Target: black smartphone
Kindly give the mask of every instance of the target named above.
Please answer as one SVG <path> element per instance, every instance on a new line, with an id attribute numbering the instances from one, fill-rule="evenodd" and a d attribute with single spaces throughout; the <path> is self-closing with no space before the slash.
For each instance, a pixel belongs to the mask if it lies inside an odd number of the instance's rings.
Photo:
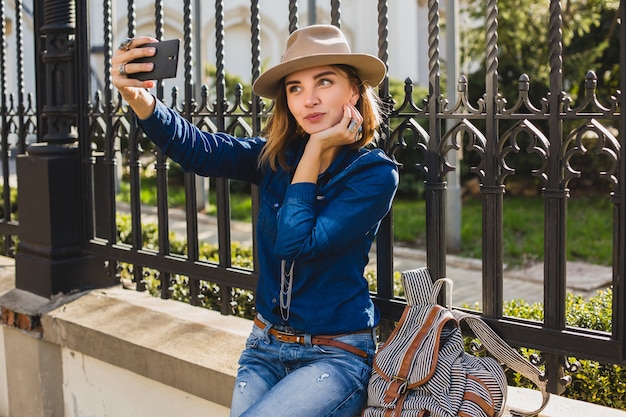
<path id="1" fill-rule="evenodd" d="M 131 63 L 141 63 L 150 62 L 154 63 L 153 71 L 147 72 L 142 72 L 130 74 L 127 77 L 142 80 L 158 80 L 176 77 L 177 71 L 180 39 L 172 39 L 143 45 L 140 47 L 155 47 L 156 51 L 155 55 L 148 57 L 144 57 L 131 61 Z"/>

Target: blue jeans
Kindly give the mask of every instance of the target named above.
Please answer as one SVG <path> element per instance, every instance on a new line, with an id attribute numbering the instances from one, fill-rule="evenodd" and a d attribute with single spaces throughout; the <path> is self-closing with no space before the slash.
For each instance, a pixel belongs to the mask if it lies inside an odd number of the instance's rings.
<path id="1" fill-rule="evenodd" d="M 231 408 L 231 417 L 355 417 L 366 405 L 368 383 L 371 373 L 375 344 L 373 333 L 356 333 L 338 337 L 336 340 L 353 345 L 367 352 L 368 358 L 363 358 L 337 347 L 281 342 L 267 332 L 271 327 L 268 322 L 264 330 L 254 325 L 240 359 L 238 373 L 235 383 Z"/>

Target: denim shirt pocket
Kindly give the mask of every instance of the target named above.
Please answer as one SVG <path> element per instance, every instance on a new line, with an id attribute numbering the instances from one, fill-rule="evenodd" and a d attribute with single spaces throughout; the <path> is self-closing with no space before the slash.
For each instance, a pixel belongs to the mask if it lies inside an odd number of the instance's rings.
<path id="1" fill-rule="evenodd" d="M 277 217 L 279 209 L 282 207 L 284 199 L 286 186 L 281 176 L 275 174 L 270 176 L 262 185 L 262 189 L 260 195 L 260 201 L 259 216 L 257 222 L 257 231 L 262 234 L 269 237 L 275 242 L 277 231 Z"/>

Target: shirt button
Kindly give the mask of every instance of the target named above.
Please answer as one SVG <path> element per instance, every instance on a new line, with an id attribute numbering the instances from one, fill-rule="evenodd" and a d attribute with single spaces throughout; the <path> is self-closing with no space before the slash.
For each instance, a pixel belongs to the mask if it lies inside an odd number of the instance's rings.
<path id="1" fill-rule="evenodd" d="M 281 205 L 278 203 L 274 203 L 273 207 L 274 205 L 274 208 L 277 208 Z"/>
<path id="2" fill-rule="evenodd" d="M 274 298 L 272 298 L 272 303 L 275 304 L 277 303 L 277 300 Z"/>

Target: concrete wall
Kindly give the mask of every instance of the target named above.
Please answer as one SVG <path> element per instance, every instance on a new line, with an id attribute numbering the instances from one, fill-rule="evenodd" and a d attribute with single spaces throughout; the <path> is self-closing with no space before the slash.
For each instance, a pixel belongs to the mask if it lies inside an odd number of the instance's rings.
<path id="1" fill-rule="evenodd" d="M 238 359 L 252 322 L 169 300 L 163 300 L 120 287 L 115 287 L 52 300 L 34 299 L 27 293 L 13 289 L 0 296 L 4 325 L 0 327 L 0 417 L 78 417 L 133 416 L 170 417 L 175 415 L 194 416 L 227 416 Z M 36 318 L 40 314 L 42 326 L 25 329 L 23 317 Z"/>
<path id="2" fill-rule="evenodd" d="M 92 416 L 112 416 L 125 417 L 148 416 L 188 416 L 193 417 L 228 416 L 228 408 L 164 384 L 68 349 L 63 349 L 64 395 L 65 417 Z"/>
<path id="3" fill-rule="evenodd" d="M 0 416 L 9 416 L 8 401 L 8 393 L 7 376 L 6 361 L 3 359 L 6 358 L 6 353 L 4 348 L 5 344 L 4 333 L 4 329 L 0 328 Z"/>

